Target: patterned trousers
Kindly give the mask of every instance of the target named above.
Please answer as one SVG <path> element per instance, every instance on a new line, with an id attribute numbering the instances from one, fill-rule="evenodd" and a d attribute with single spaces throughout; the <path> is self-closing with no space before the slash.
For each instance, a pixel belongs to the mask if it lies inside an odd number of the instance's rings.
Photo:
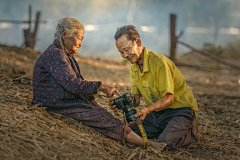
<path id="1" fill-rule="evenodd" d="M 105 109 L 101 107 L 96 107 L 89 103 L 84 103 L 80 106 L 76 107 L 70 107 L 66 109 L 60 109 L 56 110 L 51 108 L 51 109 L 47 109 L 48 112 L 58 113 L 82 122 L 82 124 L 89 126 L 93 128 L 99 132 L 107 136 L 117 140 L 122 141 L 123 137 L 124 127 L 123 123 L 118 119 L 115 117 Z M 129 134 L 132 130 L 127 126 L 126 125 L 127 134 Z"/>

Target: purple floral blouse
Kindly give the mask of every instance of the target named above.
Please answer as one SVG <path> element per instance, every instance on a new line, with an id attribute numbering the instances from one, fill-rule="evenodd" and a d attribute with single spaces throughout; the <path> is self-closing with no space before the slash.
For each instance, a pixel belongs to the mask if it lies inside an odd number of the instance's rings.
<path id="1" fill-rule="evenodd" d="M 61 48 L 57 40 L 55 40 L 53 44 L 48 47 L 41 55 L 36 62 L 33 73 L 33 97 L 32 104 L 40 104 L 41 106 L 48 107 L 56 109 L 67 108 L 71 107 L 78 106 L 87 101 L 94 99 L 93 95 L 97 93 L 97 89 L 100 82 L 92 81 L 88 81 L 84 80 L 80 73 L 79 67 L 74 57 Z"/>

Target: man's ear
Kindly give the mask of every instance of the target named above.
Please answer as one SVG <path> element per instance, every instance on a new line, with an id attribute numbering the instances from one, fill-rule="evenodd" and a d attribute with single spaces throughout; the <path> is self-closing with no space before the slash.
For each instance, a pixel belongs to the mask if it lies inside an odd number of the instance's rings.
<path id="1" fill-rule="evenodd" d="M 136 42 L 138 46 L 138 47 L 142 46 L 142 43 L 140 38 L 136 38 Z"/>

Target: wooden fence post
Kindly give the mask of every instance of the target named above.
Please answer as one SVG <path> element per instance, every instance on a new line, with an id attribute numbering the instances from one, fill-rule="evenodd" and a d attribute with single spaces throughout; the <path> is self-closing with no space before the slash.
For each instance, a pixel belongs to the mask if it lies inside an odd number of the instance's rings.
<path id="1" fill-rule="evenodd" d="M 170 50 L 170 59 L 173 61 L 177 60 L 176 59 L 176 51 L 177 37 L 175 35 L 175 28 L 176 16 L 175 14 L 171 14 L 170 17 L 171 18 L 170 23 L 170 37 L 171 39 L 170 43 L 171 41 L 170 45 L 171 43 Z"/>
<path id="2" fill-rule="evenodd" d="M 36 39 L 36 35 L 39 23 L 47 23 L 47 21 L 40 21 L 40 18 L 41 12 L 37 12 L 35 23 L 34 31 L 31 34 L 31 23 L 35 21 L 33 20 L 32 22 L 31 18 L 32 12 L 31 5 L 29 5 L 29 17 L 28 21 L 9 20 L 0 20 L 0 23 L 4 22 L 17 24 L 28 23 L 29 25 L 29 27 L 27 29 L 23 30 L 24 34 L 24 42 L 22 46 L 20 47 L 23 47 L 25 43 L 25 47 L 29 47 L 34 48 Z"/>
<path id="3" fill-rule="evenodd" d="M 34 48 L 36 39 L 36 35 L 39 23 L 41 13 L 39 12 L 37 12 L 36 18 L 34 31 L 31 34 L 31 29 L 30 31 L 31 27 L 31 4 L 29 7 L 29 28 L 25 30 L 24 30 L 25 46 L 26 47 Z"/>

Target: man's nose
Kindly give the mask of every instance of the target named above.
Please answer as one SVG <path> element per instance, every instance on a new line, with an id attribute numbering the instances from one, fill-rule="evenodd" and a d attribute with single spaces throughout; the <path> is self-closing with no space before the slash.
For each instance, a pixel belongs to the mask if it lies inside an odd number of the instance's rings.
<path id="1" fill-rule="evenodd" d="M 127 58 L 128 56 L 128 55 L 125 51 L 122 55 L 123 58 Z"/>

